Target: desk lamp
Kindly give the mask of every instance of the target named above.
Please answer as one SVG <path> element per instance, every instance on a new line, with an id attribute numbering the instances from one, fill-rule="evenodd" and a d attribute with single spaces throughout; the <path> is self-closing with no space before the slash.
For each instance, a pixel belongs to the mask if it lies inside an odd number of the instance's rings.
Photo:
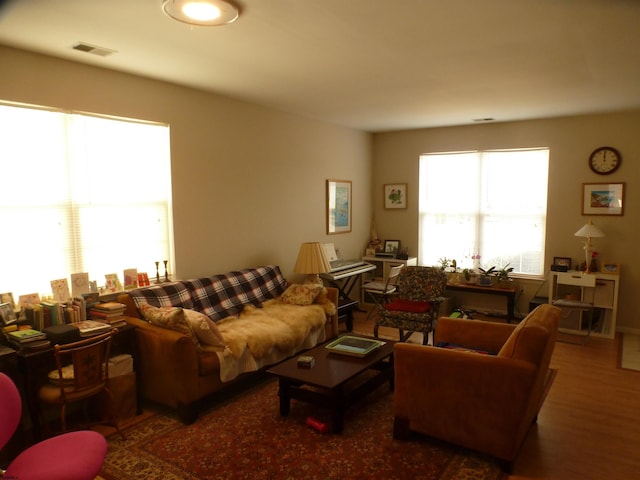
<path id="1" fill-rule="evenodd" d="M 590 269 L 591 261 L 591 255 L 592 249 L 591 238 L 604 237 L 604 233 L 594 225 L 590 219 L 589 222 L 579 229 L 574 235 L 580 237 L 587 238 L 584 246 L 585 254 L 586 266 L 585 273 L 591 273 Z"/>
<path id="2" fill-rule="evenodd" d="M 296 263 L 294 267 L 294 272 L 308 275 L 307 276 L 304 283 L 323 284 L 318 274 L 329 272 L 331 267 L 324 254 L 321 244 L 318 242 L 306 242 L 301 245 Z"/>

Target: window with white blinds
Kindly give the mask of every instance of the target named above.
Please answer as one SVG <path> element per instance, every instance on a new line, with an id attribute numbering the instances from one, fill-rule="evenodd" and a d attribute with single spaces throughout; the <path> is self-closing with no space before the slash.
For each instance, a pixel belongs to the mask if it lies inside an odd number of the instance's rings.
<path id="1" fill-rule="evenodd" d="M 69 278 L 72 273 L 88 272 L 90 279 L 104 286 L 106 274 L 117 273 L 122 282 L 124 269 L 133 268 L 155 275 L 155 261 L 168 260 L 173 266 L 173 242 L 172 237 L 169 126 L 159 124 L 12 105 L 0 104 L 0 158 L 2 185 L 0 189 L 0 218 L 2 223 L 0 239 L 0 291 L 13 293 L 16 300 L 18 295 L 32 293 L 49 294 L 51 290 L 50 280 Z"/>
<path id="2" fill-rule="evenodd" d="M 427 154 L 420 156 L 419 201 L 419 257 L 422 265 L 438 265 L 440 258 L 455 259 L 460 268 L 484 268 L 509 266 L 514 267 L 513 273 L 528 275 L 544 275 L 544 266 L 549 150 L 544 148 L 530 149 Z"/>

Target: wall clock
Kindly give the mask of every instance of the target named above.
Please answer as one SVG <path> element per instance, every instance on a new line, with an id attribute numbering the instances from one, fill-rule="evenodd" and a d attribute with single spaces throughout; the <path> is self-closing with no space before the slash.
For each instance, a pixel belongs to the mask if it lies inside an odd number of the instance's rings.
<path id="1" fill-rule="evenodd" d="M 600 147 L 592 152 L 589 158 L 589 166 L 593 172 L 602 175 L 610 174 L 617 170 L 621 163 L 621 155 L 614 147 Z"/>

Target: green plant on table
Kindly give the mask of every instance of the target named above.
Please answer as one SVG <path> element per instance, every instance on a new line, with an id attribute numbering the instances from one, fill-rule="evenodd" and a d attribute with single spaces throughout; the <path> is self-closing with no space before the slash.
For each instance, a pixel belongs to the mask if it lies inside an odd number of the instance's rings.
<path id="1" fill-rule="evenodd" d="M 505 282 L 510 280 L 510 276 L 509 275 L 514 269 L 513 267 L 509 267 L 509 263 L 499 269 L 494 271 L 494 275 L 498 278 L 498 280 L 502 282 L 503 281 Z"/>

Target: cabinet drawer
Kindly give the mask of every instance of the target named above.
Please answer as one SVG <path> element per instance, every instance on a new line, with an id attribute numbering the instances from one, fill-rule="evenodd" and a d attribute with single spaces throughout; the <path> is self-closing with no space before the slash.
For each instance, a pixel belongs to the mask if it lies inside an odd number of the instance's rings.
<path id="1" fill-rule="evenodd" d="M 586 287 L 594 287 L 596 283 L 596 276 L 592 274 L 583 274 L 578 272 L 574 273 L 570 272 L 557 272 L 557 283 L 564 285 L 572 285 Z"/>

